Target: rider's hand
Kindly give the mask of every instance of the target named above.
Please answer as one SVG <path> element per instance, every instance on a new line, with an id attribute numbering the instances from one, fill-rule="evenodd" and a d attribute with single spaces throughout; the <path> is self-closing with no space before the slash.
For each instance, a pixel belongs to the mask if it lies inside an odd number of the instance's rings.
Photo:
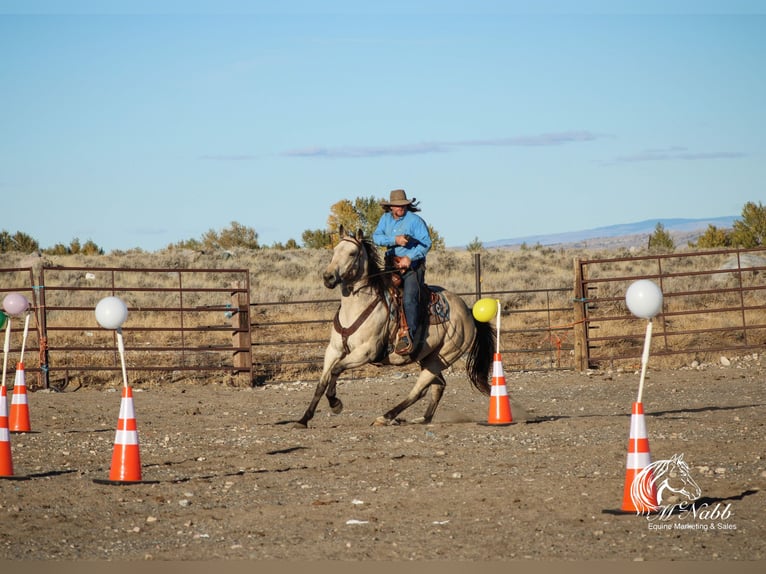
<path id="1" fill-rule="evenodd" d="M 410 258 L 406 256 L 402 256 L 397 259 L 396 264 L 399 269 L 403 269 L 404 270 L 409 269 L 409 268 L 411 264 L 411 260 Z"/>

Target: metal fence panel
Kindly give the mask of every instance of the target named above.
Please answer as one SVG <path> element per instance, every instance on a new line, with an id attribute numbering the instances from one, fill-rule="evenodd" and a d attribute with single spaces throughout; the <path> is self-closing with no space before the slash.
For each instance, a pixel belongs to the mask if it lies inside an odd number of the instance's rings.
<path id="1" fill-rule="evenodd" d="M 581 367 L 593 368 L 624 363 L 641 357 L 645 323 L 630 315 L 624 300 L 625 292 L 631 283 L 640 279 L 651 279 L 659 285 L 663 293 L 663 310 L 654 320 L 651 347 L 652 356 L 675 357 L 677 361 L 710 360 L 723 353 L 739 354 L 764 350 L 766 339 L 766 249 L 733 249 L 579 261 L 575 289 L 584 295 L 579 302 L 585 319 L 582 329 L 586 343 L 579 358 Z"/>
<path id="2" fill-rule="evenodd" d="M 249 271 L 241 269 L 187 269 L 60 267 L 43 267 L 36 282 L 32 270 L 27 270 L 33 287 L 18 282 L 16 287 L 2 287 L 5 292 L 14 291 L 31 294 L 30 322 L 32 335 L 29 346 L 31 360 L 25 360 L 25 371 L 38 374 L 38 386 L 62 388 L 75 376 L 86 380 L 99 380 L 121 370 L 115 332 L 101 328 L 95 318 L 94 307 L 104 296 L 115 295 L 124 300 L 130 312 L 123 328 L 127 366 L 134 378 L 152 376 L 167 381 L 182 372 L 216 372 L 231 376 L 245 374 L 252 381 L 249 309 Z M 18 333 L 11 333 L 14 345 L 9 344 L 9 354 L 21 350 Z M 10 284 L 6 275 L 4 285 Z"/>

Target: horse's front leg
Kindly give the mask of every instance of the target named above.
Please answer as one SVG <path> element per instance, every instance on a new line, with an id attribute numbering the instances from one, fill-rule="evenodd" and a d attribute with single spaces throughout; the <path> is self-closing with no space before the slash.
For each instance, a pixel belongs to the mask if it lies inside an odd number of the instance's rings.
<path id="1" fill-rule="evenodd" d="M 301 419 L 293 423 L 293 428 L 304 429 L 308 428 L 308 423 L 314 416 L 319 402 L 323 395 L 332 388 L 334 398 L 335 387 L 338 375 L 333 373 L 332 369 L 325 369 L 322 374 L 316 388 L 313 396 L 304 414 Z M 338 402 L 341 402 L 336 398 L 334 399 Z M 332 408 L 332 400 L 330 402 Z"/>
<path id="2" fill-rule="evenodd" d="M 325 393 L 332 412 L 337 415 L 341 413 L 343 409 L 343 403 L 336 395 L 336 385 L 339 374 L 348 369 L 357 367 L 367 363 L 371 360 L 370 351 L 366 348 L 361 348 L 354 351 L 349 355 L 339 360 L 335 366 L 333 375 L 330 379 Z"/>
<path id="3" fill-rule="evenodd" d="M 341 373 L 350 368 L 354 368 L 365 364 L 369 359 L 369 349 L 357 348 L 348 355 L 343 355 L 339 341 L 334 346 L 331 342 L 326 351 L 322 374 L 315 390 L 314 394 L 306 411 L 301 419 L 293 424 L 293 428 L 305 429 L 315 414 L 318 405 L 323 395 L 326 395 L 331 409 L 334 414 L 338 414 L 343 410 L 343 405 L 336 395 L 336 386 L 337 380 Z"/>
<path id="4" fill-rule="evenodd" d="M 343 405 L 341 400 L 336 396 L 336 389 L 337 377 L 332 377 L 327 385 L 326 396 L 332 412 L 337 415 L 341 413 L 343 409 Z"/>

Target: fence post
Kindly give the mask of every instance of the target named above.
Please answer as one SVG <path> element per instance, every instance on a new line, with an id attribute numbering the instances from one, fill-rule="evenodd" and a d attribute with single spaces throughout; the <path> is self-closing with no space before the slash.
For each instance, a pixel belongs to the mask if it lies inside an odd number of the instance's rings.
<path id="1" fill-rule="evenodd" d="M 586 311 L 587 302 L 584 287 L 584 272 L 579 259 L 574 258 L 574 289 L 573 312 L 574 326 L 573 324 L 574 338 L 575 366 L 577 370 L 582 371 L 587 370 L 590 364 L 589 357 L 589 350 L 587 338 Z"/>
<path id="2" fill-rule="evenodd" d="M 243 282 L 237 282 L 234 288 L 239 289 L 232 294 L 232 308 L 233 312 L 231 318 L 233 332 L 232 335 L 232 341 L 234 349 L 233 356 L 233 366 L 237 372 L 246 371 L 249 375 L 249 381 L 252 385 L 253 378 L 252 343 L 249 310 L 249 293 Z"/>
<path id="3" fill-rule="evenodd" d="M 477 251 L 474 255 L 475 286 L 476 296 L 476 300 L 482 299 L 481 282 L 481 255 Z"/>
<path id="4" fill-rule="evenodd" d="M 48 365 L 49 359 L 49 354 L 47 342 L 47 314 L 45 298 L 44 268 L 41 266 L 37 290 L 37 319 L 39 330 L 38 336 L 39 338 L 39 362 L 40 372 L 38 376 L 38 384 L 45 389 L 49 389 L 50 382 Z"/>

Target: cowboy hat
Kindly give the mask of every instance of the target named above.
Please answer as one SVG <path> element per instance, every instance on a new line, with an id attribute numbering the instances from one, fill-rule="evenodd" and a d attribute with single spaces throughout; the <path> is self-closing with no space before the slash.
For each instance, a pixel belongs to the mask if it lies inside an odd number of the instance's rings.
<path id="1" fill-rule="evenodd" d="M 395 206 L 407 206 L 412 205 L 415 201 L 415 197 L 411 200 L 407 199 L 405 190 L 401 189 L 397 189 L 390 192 L 390 198 L 388 202 L 384 200 L 380 202 L 382 206 L 386 207 Z"/>

